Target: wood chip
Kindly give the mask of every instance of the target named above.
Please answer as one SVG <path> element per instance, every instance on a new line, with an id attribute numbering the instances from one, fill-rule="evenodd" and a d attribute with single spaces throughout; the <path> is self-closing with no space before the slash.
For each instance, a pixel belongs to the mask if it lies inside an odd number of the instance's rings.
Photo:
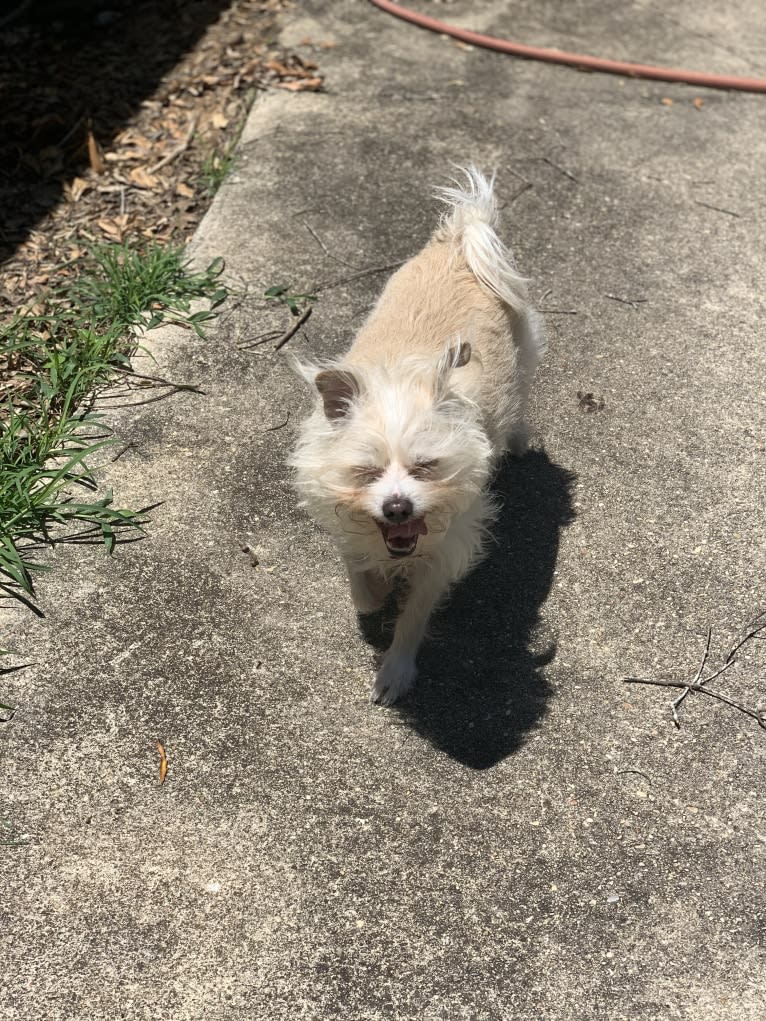
<path id="1" fill-rule="evenodd" d="M 157 750 L 160 756 L 159 779 L 160 785 L 164 784 L 168 769 L 168 761 L 164 745 L 159 740 L 156 743 Z"/>

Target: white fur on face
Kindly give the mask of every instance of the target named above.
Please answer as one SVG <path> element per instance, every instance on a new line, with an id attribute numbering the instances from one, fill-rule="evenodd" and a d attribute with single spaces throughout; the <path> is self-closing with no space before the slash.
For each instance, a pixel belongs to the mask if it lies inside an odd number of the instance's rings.
<path id="1" fill-rule="evenodd" d="M 425 553 L 442 539 L 452 518 L 471 506 L 487 480 L 492 452 L 473 405 L 439 388 L 435 366 L 416 358 L 392 372 L 376 367 L 365 371 L 354 367 L 360 390 L 343 418 L 329 421 L 320 407 L 306 424 L 294 459 L 298 486 L 312 515 L 332 530 L 350 555 L 385 555 L 377 522 L 384 521 L 383 503 L 396 494 L 412 501 L 414 518 L 424 518 L 430 532 L 419 542 L 419 551 Z"/>

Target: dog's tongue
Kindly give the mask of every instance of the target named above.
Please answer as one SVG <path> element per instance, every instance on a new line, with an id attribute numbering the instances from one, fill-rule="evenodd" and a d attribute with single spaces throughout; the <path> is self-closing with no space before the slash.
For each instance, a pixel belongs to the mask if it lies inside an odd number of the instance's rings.
<path id="1" fill-rule="evenodd" d="M 423 517 L 419 519 L 412 519 L 404 523 L 382 526 L 386 536 L 390 539 L 397 538 L 410 538 L 420 535 L 426 535 L 428 531 Z"/>

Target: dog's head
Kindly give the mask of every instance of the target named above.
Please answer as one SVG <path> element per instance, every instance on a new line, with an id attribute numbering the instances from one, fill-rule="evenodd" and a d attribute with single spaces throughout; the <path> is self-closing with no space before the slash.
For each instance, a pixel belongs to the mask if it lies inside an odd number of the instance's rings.
<path id="1" fill-rule="evenodd" d="M 364 561 L 401 561 L 413 556 L 428 554 L 445 534 L 453 517 L 468 509 L 484 485 L 490 471 L 491 449 L 476 406 L 466 394 L 471 388 L 455 386 L 460 373 L 481 372 L 476 358 L 470 368 L 471 346 L 464 341 L 448 347 L 441 358 L 406 357 L 395 366 L 335 363 L 322 368 L 299 366 L 301 373 L 315 385 L 319 398 L 314 415 L 305 422 L 292 462 L 297 470 L 297 486 L 310 512 L 340 538 L 346 554 Z"/>

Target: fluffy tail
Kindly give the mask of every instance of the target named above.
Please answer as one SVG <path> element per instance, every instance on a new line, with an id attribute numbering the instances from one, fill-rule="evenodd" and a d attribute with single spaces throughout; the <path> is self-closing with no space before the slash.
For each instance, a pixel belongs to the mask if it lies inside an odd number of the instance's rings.
<path id="1" fill-rule="evenodd" d="M 489 180 L 474 166 L 459 168 L 466 178 L 465 185 L 438 189 L 437 196 L 450 207 L 441 222 L 441 235 L 460 248 L 471 271 L 483 285 L 514 309 L 521 310 L 528 304 L 526 281 L 517 271 L 512 254 L 497 235 L 498 212 L 494 194 L 494 175 Z"/>
<path id="2" fill-rule="evenodd" d="M 515 312 L 514 336 L 521 355 L 521 370 L 530 380 L 546 348 L 546 337 L 541 317 L 530 303 L 527 288 L 527 280 L 518 273 L 512 253 L 497 235 L 498 212 L 494 194 L 494 175 L 489 180 L 473 165 L 460 168 L 466 179 L 465 185 L 438 189 L 437 196 L 450 207 L 442 220 L 439 235 L 462 251 L 469 268 L 482 285 L 496 295 Z"/>

